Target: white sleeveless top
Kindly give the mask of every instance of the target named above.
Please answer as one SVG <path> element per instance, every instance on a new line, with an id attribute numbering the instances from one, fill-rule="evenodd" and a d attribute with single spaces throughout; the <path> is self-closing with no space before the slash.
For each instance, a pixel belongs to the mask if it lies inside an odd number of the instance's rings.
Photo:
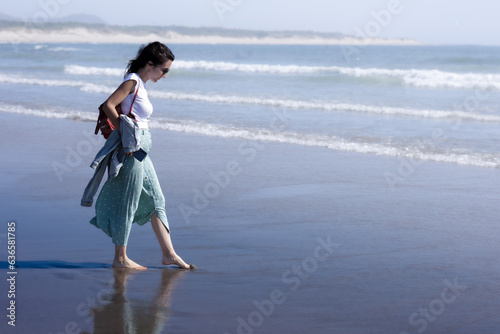
<path id="1" fill-rule="evenodd" d="M 135 117 L 138 124 L 140 128 L 144 129 L 148 129 L 148 120 L 151 115 L 153 111 L 153 107 L 148 97 L 147 92 L 145 88 L 145 84 L 138 74 L 132 73 L 127 75 L 123 81 L 123 82 L 127 81 L 132 80 L 136 81 L 136 92 L 138 88 L 139 90 L 131 112 Z M 135 95 L 135 90 L 133 93 L 128 95 L 121 103 L 121 108 L 123 113 L 126 114 L 129 112 L 131 104 L 133 100 Z"/>

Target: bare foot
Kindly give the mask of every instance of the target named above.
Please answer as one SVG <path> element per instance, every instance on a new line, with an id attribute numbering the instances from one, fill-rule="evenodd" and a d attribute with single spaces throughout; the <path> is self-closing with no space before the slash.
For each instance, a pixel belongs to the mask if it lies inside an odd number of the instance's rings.
<path id="1" fill-rule="evenodd" d="M 124 268 L 129 269 L 144 270 L 148 268 L 143 266 L 142 266 L 133 261 L 128 258 L 121 260 L 115 259 L 113 263 L 113 268 Z"/>
<path id="2" fill-rule="evenodd" d="M 170 256 L 164 255 L 162 259 L 162 263 L 165 265 L 176 265 L 183 269 L 196 269 L 196 268 L 193 264 L 189 264 L 184 261 L 181 257 L 176 254 L 172 255 L 174 256 Z"/>

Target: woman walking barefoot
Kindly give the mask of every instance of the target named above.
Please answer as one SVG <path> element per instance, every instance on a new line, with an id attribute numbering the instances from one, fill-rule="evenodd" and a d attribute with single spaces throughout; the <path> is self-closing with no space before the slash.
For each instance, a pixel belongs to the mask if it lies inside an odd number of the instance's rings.
<path id="1" fill-rule="evenodd" d="M 126 252 L 128 240 L 133 221 L 143 225 L 150 220 L 162 251 L 162 264 L 167 265 L 175 265 L 185 269 L 195 268 L 191 265 L 186 263 L 175 251 L 170 236 L 170 230 L 165 210 L 165 200 L 152 162 L 148 154 L 144 160 L 140 161 L 133 157 L 131 152 L 127 154 L 117 176 L 106 181 L 98 197 L 96 204 L 96 215 L 90 222 L 110 236 L 115 246 L 115 252 L 113 267 L 118 268 L 147 269 L 129 259 Z M 115 108 L 120 104 L 123 111 L 130 110 L 141 130 L 141 148 L 148 153 L 151 148 L 151 135 L 148 129 L 148 120 L 154 109 L 148 97 L 145 84 L 149 81 L 156 82 L 166 76 L 175 57 L 167 46 L 157 41 L 141 47 L 136 58 L 129 62 L 124 80 L 114 93 L 108 98 L 103 107 L 105 113 L 112 122 L 116 129 L 120 129 L 120 118 Z"/>

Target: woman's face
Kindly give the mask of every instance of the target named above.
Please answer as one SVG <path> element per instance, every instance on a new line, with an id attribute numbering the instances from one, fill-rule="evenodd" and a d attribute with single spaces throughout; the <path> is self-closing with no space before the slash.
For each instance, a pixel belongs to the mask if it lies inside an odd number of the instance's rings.
<path id="1" fill-rule="evenodd" d="M 171 65 L 172 65 L 172 62 L 173 61 L 169 60 L 163 64 L 155 66 L 153 65 L 150 70 L 149 73 L 149 79 L 154 82 L 156 82 L 162 78 L 165 78 Z"/>

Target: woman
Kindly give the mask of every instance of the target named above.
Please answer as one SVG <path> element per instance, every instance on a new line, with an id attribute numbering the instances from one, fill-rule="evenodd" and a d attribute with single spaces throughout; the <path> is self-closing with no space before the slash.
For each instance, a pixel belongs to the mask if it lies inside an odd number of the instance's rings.
<path id="1" fill-rule="evenodd" d="M 186 263 L 176 253 L 171 242 L 169 226 L 165 211 L 165 200 L 152 163 L 148 154 L 144 160 L 140 161 L 128 153 L 117 176 L 107 181 L 102 188 L 96 203 L 96 217 L 92 218 L 91 223 L 105 232 L 111 237 L 115 246 L 115 252 L 113 267 L 118 268 L 147 269 L 129 259 L 126 252 L 127 243 L 133 221 L 142 225 L 150 221 L 161 247 L 163 255 L 161 262 L 165 265 L 175 264 L 184 269 L 194 268 L 194 266 Z M 107 116 L 113 123 L 116 129 L 120 129 L 120 118 L 115 107 L 121 104 L 121 108 L 125 113 L 130 110 L 141 130 L 141 148 L 147 152 L 151 149 L 151 137 L 148 127 L 148 120 L 154 108 L 148 98 L 145 84 L 150 80 L 156 82 L 166 76 L 175 57 L 169 48 L 160 42 L 155 42 L 140 48 L 136 58 L 129 62 L 124 81 L 104 104 L 103 108 Z"/>

